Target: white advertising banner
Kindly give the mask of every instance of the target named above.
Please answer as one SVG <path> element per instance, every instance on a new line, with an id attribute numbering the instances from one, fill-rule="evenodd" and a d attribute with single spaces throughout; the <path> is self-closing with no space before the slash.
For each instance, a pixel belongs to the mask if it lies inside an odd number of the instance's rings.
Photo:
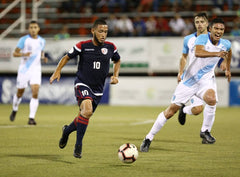
<path id="1" fill-rule="evenodd" d="M 153 38 L 149 37 L 130 38 L 108 38 L 107 40 L 114 43 L 117 47 L 119 51 L 122 61 L 121 73 L 127 72 L 136 73 L 140 72 L 147 73 L 167 73 L 178 72 L 179 63 L 182 53 L 183 37 L 159 37 Z M 45 53 L 48 58 L 49 56 L 49 64 L 43 64 L 42 69 L 43 73 L 52 73 L 61 57 L 67 53 L 74 45 L 80 41 L 90 39 L 92 38 L 71 38 L 69 39 L 56 41 L 52 39 L 46 39 Z M 17 73 L 18 66 L 21 58 L 16 58 L 12 56 L 12 54 L 17 45 L 18 39 L 5 39 L 0 42 L 0 73 Z M 239 52 L 239 40 L 235 39 L 237 40 L 232 41 L 232 45 L 233 57 L 231 67 L 232 65 L 232 71 L 239 72 L 240 65 Z M 76 70 L 77 58 L 72 60 L 63 68 L 63 72 L 68 73 L 75 73 Z"/>
<path id="2" fill-rule="evenodd" d="M 128 71 L 134 72 L 134 68 L 132 71 L 132 66 L 134 66 L 138 73 L 142 68 L 143 72 L 151 72 L 151 70 L 158 72 L 175 71 L 176 73 L 179 61 L 179 57 L 181 53 L 177 48 L 177 47 L 181 48 L 182 38 L 108 38 L 107 40 L 114 43 L 117 47 L 121 56 L 122 64 L 126 64 L 125 68 L 123 68 L 121 72 Z M 89 38 L 70 38 L 72 39 L 62 40 L 56 41 L 52 39 L 46 39 L 45 53 L 49 60 L 49 64 L 43 64 L 42 68 L 43 72 L 53 72 L 58 62 L 62 56 L 66 54 L 77 42 L 84 40 L 91 39 Z M 16 73 L 18 68 L 19 63 L 21 58 L 16 58 L 12 56 L 12 54 L 17 45 L 18 39 L 6 39 L 1 41 L 0 46 L 0 72 L 3 73 L 7 72 L 10 73 Z M 76 65 L 76 60 L 73 60 L 65 66 L 62 72 L 75 73 Z M 142 64 L 144 65 L 144 67 L 136 68 Z M 130 68 L 130 70 L 126 70 L 126 66 Z M 127 65 L 132 63 L 133 65 Z"/>
<path id="3" fill-rule="evenodd" d="M 150 48 L 151 57 L 148 59 L 150 60 L 149 65 L 149 70 L 153 72 L 177 72 L 179 67 L 180 58 L 182 54 L 183 38 L 155 38 L 157 39 L 152 39 L 151 44 L 149 48 Z"/>
<path id="4" fill-rule="evenodd" d="M 167 106 L 171 103 L 171 99 L 175 89 L 177 85 L 177 77 L 119 77 L 119 84 L 115 86 L 110 86 L 110 105 L 121 105 L 148 106 Z M 229 94 L 229 84 L 225 78 L 217 78 L 218 91 L 219 99 L 218 106 L 228 106 Z"/>

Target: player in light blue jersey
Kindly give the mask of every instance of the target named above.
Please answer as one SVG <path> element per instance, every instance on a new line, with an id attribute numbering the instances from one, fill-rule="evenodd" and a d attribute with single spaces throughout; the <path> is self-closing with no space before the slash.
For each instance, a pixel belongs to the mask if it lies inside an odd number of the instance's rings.
<path id="1" fill-rule="evenodd" d="M 178 77 L 178 82 L 180 82 L 181 81 L 184 69 L 187 62 L 187 58 L 189 58 L 189 65 L 192 63 L 195 58 L 195 54 L 194 49 L 196 38 L 201 34 L 206 34 L 208 33 L 207 29 L 208 25 L 208 22 L 206 13 L 198 13 L 194 18 L 194 22 L 197 32 L 194 33 L 189 35 L 184 38 L 183 53 L 180 62 Z M 196 96 L 194 96 L 189 100 L 190 104 L 186 105 L 186 106 L 183 104 L 179 111 L 178 119 L 180 124 L 184 126 L 186 119 L 186 114 L 192 115 L 196 115 L 200 114 L 203 110 L 203 107 L 204 101 Z M 211 120 L 210 118 L 211 124 L 207 119 L 209 118 L 207 110 L 208 111 L 210 109 L 204 109 L 203 116 L 204 114 L 204 119 L 203 123 L 202 128 L 206 126 L 205 124 L 209 125 L 208 129 L 210 130 L 213 124 L 212 118 Z M 225 70 L 226 66 L 226 62 L 221 59 L 218 64 L 222 70 Z"/>
<path id="2" fill-rule="evenodd" d="M 230 82 L 231 76 L 230 67 L 232 51 L 231 50 L 231 45 L 230 41 L 222 38 L 225 28 L 224 22 L 221 19 L 217 18 L 211 22 L 209 29 L 210 33 L 206 34 L 202 34 L 198 36 L 195 42 L 195 57 L 193 61 L 189 65 L 185 71 L 182 79 L 179 83 L 175 90 L 174 94 L 172 98 L 171 105 L 165 110 L 159 114 L 153 126 L 148 134 L 147 134 L 140 147 L 140 151 L 144 152 L 148 152 L 151 143 L 153 139 L 156 134 L 175 113 L 179 110 L 182 105 L 187 103 L 194 95 L 198 97 L 206 102 L 205 109 L 208 109 L 208 123 L 214 122 L 217 98 L 214 69 L 222 57 L 226 62 L 226 66 L 225 75 Z M 203 122 L 206 126 L 201 128 L 200 136 L 202 139 L 202 143 L 214 143 L 216 139 L 211 136 L 209 126 Z"/>
<path id="3" fill-rule="evenodd" d="M 36 125 L 35 116 L 39 103 L 38 96 L 39 88 L 41 84 L 41 58 L 45 63 L 49 60 L 44 56 L 43 50 L 45 46 L 45 41 L 42 37 L 38 35 L 40 28 L 36 21 L 30 21 L 28 28 L 29 34 L 24 36 L 19 39 L 17 46 L 13 54 L 14 57 L 22 57 L 21 62 L 18 69 L 17 82 L 17 92 L 13 98 L 13 108 L 12 112 L 10 116 L 10 121 L 14 121 L 18 110 L 18 107 L 22 99 L 22 97 L 26 87 L 30 84 L 32 93 L 32 97 L 30 101 L 30 110 L 28 124 L 31 125 Z"/>
<path id="4" fill-rule="evenodd" d="M 187 63 L 187 59 L 189 59 L 188 64 L 189 65 L 192 63 L 195 58 L 194 47 L 196 38 L 201 34 L 206 34 L 208 33 L 207 29 L 208 25 L 208 21 L 207 14 L 205 13 L 200 13 L 194 16 L 194 24 L 197 31 L 194 33 L 189 35 L 184 38 L 182 55 L 180 61 L 178 76 L 178 81 L 179 83 L 182 79 L 184 69 Z M 184 105 L 180 108 L 179 113 L 178 119 L 180 124 L 183 125 L 185 124 L 186 116 L 186 114 L 195 115 L 197 115 L 201 113 L 203 109 L 203 100 L 195 96 L 193 96 L 190 100 L 191 105 L 186 106 Z"/>

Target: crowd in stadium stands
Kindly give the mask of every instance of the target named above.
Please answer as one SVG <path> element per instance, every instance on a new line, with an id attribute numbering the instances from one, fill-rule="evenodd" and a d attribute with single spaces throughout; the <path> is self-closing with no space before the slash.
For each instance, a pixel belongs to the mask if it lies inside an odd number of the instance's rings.
<path id="1" fill-rule="evenodd" d="M 183 18 L 179 13 L 175 13 L 175 16 L 171 18 L 166 18 L 162 16 L 157 16 L 151 15 L 147 17 L 142 17 L 140 12 L 159 12 L 161 8 L 165 7 L 167 11 L 175 12 L 186 11 L 193 11 L 196 7 L 193 6 L 193 0 L 67 0 L 62 2 L 61 8 L 61 12 L 72 13 L 80 12 L 85 13 L 98 13 L 101 8 L 107 7 L 107 11 L 110 15 L 106 19 L 109 26 L 109 36 L 119 37 L 124 36 L 184 36 L 189 34 L 193 32 L 194 30 L 193 24 L 190 18 Z M 219 12 L 223 10 L 233 10 L 233 5 L 239 4 L 238 0 L 212 0 L 212 4 L 214 4 L 213 15 L 215 12 Z M 234 20 L 233 28 L 231 31 L 231 35 L 239 35 L 239 20 Z M 128 17 L 124 12 L 136 12 L 136 16 L 132 17 Z M 116 12 L 120 12 L 121 15 L 116 16 Z M 223 6 L 227 4 L 227 9 Z"/>
<path id="2" fill-rule="evenodd" d="M 56 1 L 55 7 L 60 15 L 55 17 L 58 19 L 43 17 L 45 16 L 39 17 L 44 19 L 44 24 L 41 30 L 42 35 L 50 36 L 50 32 L 57 40 L 62 39 L 69 38 L 69 33 L 72 36 L 77 35 L 84 36 L 89 35 L 90 25 L 98 16 L 96 15 L 102 13 L 101 15 L 107 22 L 109 26 L 109 37 L 120 37 L 125 36 L 129 37 L 134 36 L 186 36 L 194 31 L 191 11 L 192 12 L 206 11 L 211 13 L 210 20 L 212 19 L 222 12 L 233 12 L 237 15 L 226 16 L 227 20 L 226 19 L 227 24 L 226 33 L 233 36 L 240 36 L 240 4 L 239 0 L 203 0 L 199 1 L 187 0 L 61 0 L 60 2 Z M 51 24 L 53 24 L 57 21 L 59 28 L 51 28 Z M 191 15 L 187 16 L 181 16 L 182 12 L 190 12 Z M 166 16 L 159 12 L 169 12 L 171 15 Z M 68 34 L 64 34 L 67 25 Z M 2 22 L 4 25 L 7 21 L 3 19 Z M 73 25 L 73 23 L 80 24 L 78 29 L 77 25 Z M 65 14 L 65 18 L 62 18 L 61 14 Z M 27 2 L 32 2 L 32 0 L 27 0 Z M 63 24 L 65 29 L 61 29 Z M 232 24 L 229 27 L 228 24 Z"/>
<path id="3" fill-rule="evenodd" d="M 135 16 L 132 20 L 125 15 L 124 15 L 119 18 L 118 18 L 113 14 L 111 14 L 107 20 L 107 22 L 109 26 L 109 36 L 183 36 L 191 33 L 195 30 L 194 29 L 192 22 L 188 19 L 183 19 L 177 12 L 174 18 L 173 18 L 168 22 L 165 18 L 161 16 L 157 17 L 153 16 L 150 16 L 145 20 L 138 15 Z"/>
<path id="4" fill-rule="evenodd" d="M 240 22 L 240 15 L 235 19 L 233 20 L 233 24 L 234 22 L 233 27 L 230 32 L 230 36 L 235 36 L 236 37 L 240 36 L 240 26 L 239 28 Z"/>
<path id="5" fill-rule="evenodd" d="M 151 11 L 158 12 L 160 6 L 165 6 L 169 8 L 168 10 L 172 10 L 175 11 L 179 9 L 184 10 L 191 10 L 192 6 L 192 0 L 67 0 L 62 2 L 61 7 L 62 11 L 71 13 L 72 12 L 90 12 L 95 13 L 99 9 L 105 6 L 108 7 L 108 12 L 110 13 L 114 13 L 116 8 L 120 9 L 120 12 L 129 12 L 133 10 L 138 12 Z M 219 6 L 220 6 L 217 2 L 215 3 Z"/>

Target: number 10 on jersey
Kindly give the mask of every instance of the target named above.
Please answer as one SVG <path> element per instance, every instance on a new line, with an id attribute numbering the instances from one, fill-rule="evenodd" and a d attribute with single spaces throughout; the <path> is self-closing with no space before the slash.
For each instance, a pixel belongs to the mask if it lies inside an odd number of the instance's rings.
<path id="1" fill-rule="evenodd" d="M 94 61 L 93 64 L 93 69 L 100 69 L 101 63 L 97 61 Z"/>

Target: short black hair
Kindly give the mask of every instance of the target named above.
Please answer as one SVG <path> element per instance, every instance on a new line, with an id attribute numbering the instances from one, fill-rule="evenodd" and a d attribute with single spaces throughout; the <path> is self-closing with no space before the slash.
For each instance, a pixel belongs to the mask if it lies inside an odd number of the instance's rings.
<path id="1" fill-rule="evenodd" d="M 35 20 L 31 20 L 29 24 L 36 24 L 34 23 L 38 24 L 39 23 Z"/>
<path id="2" fill-rule="evenodd" d="M 225 24 L 223 20 L 224 19 L 219 18 L 214 18 L 211 22 L 210 24 L 211 28 L 214 24 L 218 23 L 222 23 L 221 24 L 225 25 Z"/>
<path id="3" fill-rule="evenodd" d="M 93 28 L 95 28 L 99 25 L 107 25 L 106 21 L 104 19 L 100 18 L 96 20 L 95 21 L 93 24 Z"/>
<path id="4" fill-rule="evenodd" d="M 38 22 L 35 20 L 31 20 L 28 25 L 29 26 L 32 24 L 37 24 L 39 26 Z"/>
<path id="5" fill-rule="evenodd" d="M 194 18 L 197 17 L 202 17 L 206 19 L 207 21 L 208 19 L 207 13 L 203 12 L 199 12 L 201 13 L 197 13 L 194 17 Z"/>

